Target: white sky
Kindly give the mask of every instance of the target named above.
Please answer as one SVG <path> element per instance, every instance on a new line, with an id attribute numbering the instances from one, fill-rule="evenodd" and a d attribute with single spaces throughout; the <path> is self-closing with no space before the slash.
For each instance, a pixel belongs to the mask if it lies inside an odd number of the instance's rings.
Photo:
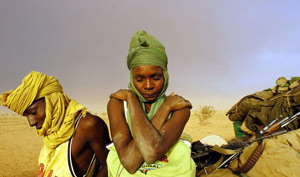
<path id="1" fill-rule="evenodd" d="M 126 66 L 126 58 L 131 37 L 137 30 L 142 29 L 155 36 L 165 45 L 169 60 L 170 85 L 167 94 L 173 91 L 191 100 L 196 110 L 199 106 L 210 105 L 218 109 L 228 109 L 244 96 L 274 86 L 277 78 L 283 76 L 289 79 L 293 76 L 300 76 L 299 70 L 300 62 L 300 1 L 294 0 L 242 0 L 150 0 L 91 0 L 87 1 L 71 0 L 1 0 L 0 8 L 0 93 L 16 88 L 21 82 L 23 77 L 33 70 L 39 71 L 56 77 L 62 84 L 67 95 L 89 108 L 93 112 L 105 112 L 110 93 L 122 88 L 126 88 L 129 80 L 129 73 Z M 7 112 L 7 109 L 1 108 L 0 111 Z"/>

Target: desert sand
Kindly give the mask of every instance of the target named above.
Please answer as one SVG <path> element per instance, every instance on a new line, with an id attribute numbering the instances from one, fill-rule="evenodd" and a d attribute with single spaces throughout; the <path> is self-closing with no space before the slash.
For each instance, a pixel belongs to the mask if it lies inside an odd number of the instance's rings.
<path id="1" fill-rule="evenodd" d="M 31 177 L 37 175 L 38 165 L 38 158 L 40 150 L 42 147 L 42 137 L 37 136 L 35 128 L 29 127 L 28 123 L 26 118 L 13 114 L 0 114 L 0 177 Z M 225 115 L 226 111 L 217 111 L 214 115 L 205 121 L 200 121 L 198 117 L 193 113 L 184 130 L 184 132 L 189 134 L 193 139 L 193 141 L 200 140 L 205 137 L 209 135 L 218 135 L 222 137 L 227 141 L 234 138 L 233 124 Z M 109 126 L 106 114 L 97 114 L 106 121 Z"/>

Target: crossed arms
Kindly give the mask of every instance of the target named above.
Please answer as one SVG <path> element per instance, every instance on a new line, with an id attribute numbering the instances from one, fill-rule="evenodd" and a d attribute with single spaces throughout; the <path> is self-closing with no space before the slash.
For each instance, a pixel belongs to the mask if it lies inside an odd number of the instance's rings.
<path id="1" fill-rule="evenodd" d="M 154 162 L 162 157 L 178 140 L 190 116 L 191 103 L 178 95 L 173 95 L 167 96 L 166 100 L 160 107 L 150 122 L 145 115 L 135 94 L 129 90 L 119 90 L 111 95 L 108 104 L 108 113 L 112 138 L 120 160 L 125 169 L 130 173 L 135 173 L 140 166 L 145 162 L 149 164 Z M 127 101 L 129 107 L 132 126 L 132 131 L 134 135 L 133 139 L 126 121 L 124 109 L 123 105 L 123 101 Z M 167 121 L 168 115 L 172 112 L 172 116 Z"/>

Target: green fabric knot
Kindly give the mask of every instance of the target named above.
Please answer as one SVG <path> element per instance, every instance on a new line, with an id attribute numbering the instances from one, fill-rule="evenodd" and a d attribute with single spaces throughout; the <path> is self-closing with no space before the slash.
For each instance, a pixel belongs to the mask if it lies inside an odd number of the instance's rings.
<path id="1" fill-rule="evenodd" d="M 168 61 L 167 56 L 165 51 L 165 47 L 161 44 L 159 40 L 153 36 L 148 34 L 144 31 L 140 30 L 133 35 L 129 46 L 129 53 L 127 57 L 127 65 L 129 70 L 130 70 L 137 66 L 142 65 L 152 65 L 159 66 L 165 70 L 167 70 L 167 65 Z"/>
<path id="2" fill-rule="evenodd" d="M 140 37 L 138 39 L 140 43 L 141 46 L 144 47 L 148 47 L 149 45 L 145 39 L 146 38 Z"/>

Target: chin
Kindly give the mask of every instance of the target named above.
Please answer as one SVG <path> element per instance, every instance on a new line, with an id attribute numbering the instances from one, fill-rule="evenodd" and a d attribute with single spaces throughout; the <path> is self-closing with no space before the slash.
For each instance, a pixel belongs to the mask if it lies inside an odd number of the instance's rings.
<path id="1" fill-rule="evenodd" d="M 146 99 L 147 103 L 152 103 L 156 101 L 156 98 L 149 98 L 151 99 Z"/>

